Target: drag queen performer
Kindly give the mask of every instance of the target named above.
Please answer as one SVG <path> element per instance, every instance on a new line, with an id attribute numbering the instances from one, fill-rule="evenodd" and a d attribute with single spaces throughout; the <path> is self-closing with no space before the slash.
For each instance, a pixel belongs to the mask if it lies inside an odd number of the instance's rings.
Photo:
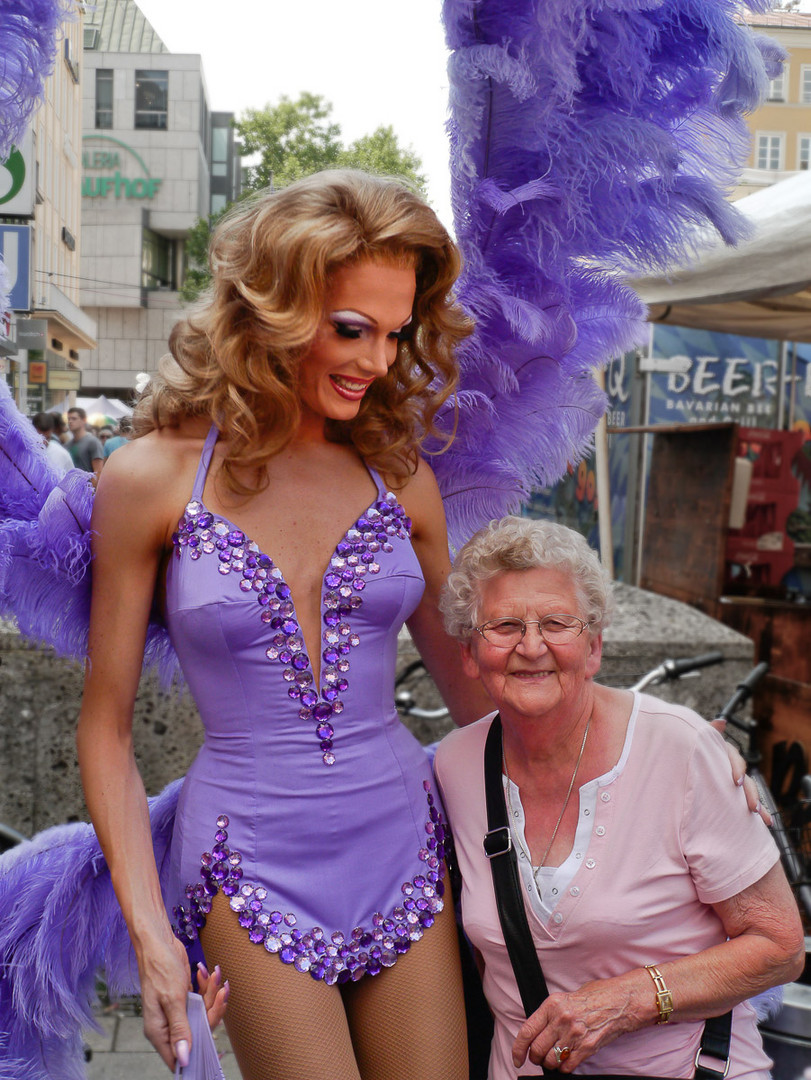
<path id="1" fill-rule="evenodd" d="M 326 172 L 242 204 L 217 230 L 212 246 L 214 280 L 209 306 L 174 329 L 167 359 L 136 410 L 136 437 L 104 471 L 97 490 L 89 660 L 78 734 L 79 759 L 89 808 L 137 954 L 146 1032 L 168 1064 L 183 1053 L 188 965 L 185 947 L 199 935 L 209 971 L 219 964 L 231 987 L 225 1022 L 245 1079 L 334 1076 L 466 1075 L 463 1006 L 456 981 L 456 937 L 452 905 L 444 905 L 443 824 L 427 757 L 399 720 L 391 698 L 399 628 L 405 620 L 460 722 L 477 718 L 486 706 L 456 672 L 435 605 L 450 564 L 442 502 L 429 466 L 417 456 L 418 442 L 456 381 L 453 351 L 470 326 L 450 295 L 460 264 L 455 246 L 429 207 L 399 184 L 350 172 Z M 183 672 L 202 714 L 207 739 L 180 793 L 172 846 L 171 921 L 161 898 L 143 789 L 132 754 L 131 725 L 150 612 L 156 592 Z"/>
<path id="2" fill-rule="evenodd" d="M 454 215 L 466 269 L 436 216 L 405 188 L 358 174 L 323 174 L 239 207 L 214 238 L 212 302 L 176 329 L 167 359 L 138 409 L 136 440 L 106 465 L 95 501 L 83 475 L 53 476 L 37 441 L 0 384 L 0 614 L 14 614 L 23 633 L 89 662 L 77 744 L 92 822 L 50 830 L 0 860 L 0 1080 L 79 1080 L 78 1030 L 90 1016 L 96 970 L 103 966 L 113 990 L 142 990 L 147 1031 L 168 1065 L 186 1059 L 188 954 L 220 968 L 230 987 L 226 1021 L 245 1078 L 466 1076 L 455 936 L 444 880 L 444 824 L 425 755 L 397 721 L 391 698 L 397 630 L 406 619 L 459 723 L 487 711 L 457 674 L 455 649 L 442 635 L 433 607 L 449 563 L 442 501 L 455 547 L 485 521 L 513 510 L 534 484 L 552 482 L 583 454 L 604 404 L 592 371 L 645 336 L 644 309 L 616 274 L 624 264 L 661 266 L 692 247 L 688 226 L 710 224 L 731 243 L 746 231 L 722 195 L 748 145 L 741 117 L 767 87 L 767 48 L 736 22 L 733 0 L 447 0 L 444 14 L 450 50 Z M 131 710 L 142 662 L 170 677 L 178 662 L 201 710 L 207 739 L 188 776 L 148 804 L 131 756 Z M 227 991 L 202 972 L 213 1020 Z M 90 618 L 90 506 L 95 551 Z"/>

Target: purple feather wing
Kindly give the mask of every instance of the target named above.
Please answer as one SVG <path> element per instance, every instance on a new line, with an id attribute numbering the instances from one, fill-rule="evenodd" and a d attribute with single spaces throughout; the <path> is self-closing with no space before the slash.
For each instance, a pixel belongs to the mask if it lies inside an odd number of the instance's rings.
<path id="1" fill-rule="evenodd" d="M 45 79 L 52 70 L 56 56 L 58 33 L 61 22 L 71 16 L 72 4 L 67 0 L 3 0 L 0 4 L 0 142 L 0 160 L 4 160 L 23 133 L 42 97 Z"/>
<path id="2" fill-rule="evenodd" d="M 14 618 L 22 634 L 31 639 L 51 645 L 60 655 L 80 661 L 86 658 L 90 608 L 91 568 L 91 518 L 94 490 L 88 473 L 72 469 L 60 480 L 52 469 L 40 439 L 30 422 L 19 412 L 4 381 L 0 379 L 0 617 Z M 144 670 L 156 670 L 163 685 L 170 686 L 180 679 L 179 666 L 165 627 L 156 619 L 148 626 Z"/>
<path id="3" fill-rule="evenodd" d="M 663 266 L 692 254 L 696 228 L 710 225 L 730 244 L 746 235 L 745 223 L 724 196 L 748 154 L 749 136 L 742 114 L 758 105 L 780 60 L 780 49 L 736 20 L 737 3 L 728 0 L 444 0 L 444 18 L 449 49 L 452 202 L 457 236 L 466 261 L 457 296 L 476 322 L 475 334 L 459 348 L 461 379 L 458 408 L 449 402 L 437 420 L 441 430 L 458 434 L 448 451 L 431 458 L 446 504 L 453 547 L 488 519 L 517 509 L 534 485 L 552 483 L 586 452 L 606 403 L 592 376 L 596 369 L 645 338 L 645 308 L 621 280 L 621 270 Z M 761 11 L 768 5 L 751 0 L 748 7 Z"/>
<path id="4" fill-rule="evenodd" d="M 124 921 L 113 891 L 109 872 L 92 827 L 82 823 L 54 827 L 0 856 L 0 1046 L 0 1080 L 85 1080 L 80 1032 L 95 1025 L 93 1010 L 96 974 L 103 969 L 112 994 L 139 992 L 137 968 Z M 149 802 L 154 853 L 165 893 L 174 817 L 182 781 L 176 781 Z"/>

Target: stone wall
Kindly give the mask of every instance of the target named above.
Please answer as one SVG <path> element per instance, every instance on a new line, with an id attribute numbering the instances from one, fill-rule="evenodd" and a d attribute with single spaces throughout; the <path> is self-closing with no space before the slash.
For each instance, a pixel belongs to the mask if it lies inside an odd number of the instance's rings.
<path id="1" fill-rule="evenodd" d="M 12 626 L 0 624 L 0 822 L 28 835 L 53 824 L 86 818 L 75 754 L 74 733 L 81 697 L 82 675 L 80 667 L 26 643 Z M 601 679 L 611 685 L 627 686 L 666 658 L 692 655 L 719 648 L 727 661 L 692 678 L 655 689 L 659 696 L 687 704 L 708 717 L 714 713 L 753 664 L 753 642 L 686 605 L 621 584 L 617 588 L 617 610 L 612 626 L 606 631 Z M 135 710 L 134 732 L 137 760 L 150 795 L 187 770 L 203 739 L 198 714 L 189 696 L 167 696 L 151 678 L 143 680 Z M 448 721 L 425 723 L 414 721 L 409 725 L 424 743 L 438 739 L 450 725 Z M 401 638 L 400 667 L 416 655 L 407 634 Z M 429 704 L 436 691 L 430 686 L 422 703 Z"/>

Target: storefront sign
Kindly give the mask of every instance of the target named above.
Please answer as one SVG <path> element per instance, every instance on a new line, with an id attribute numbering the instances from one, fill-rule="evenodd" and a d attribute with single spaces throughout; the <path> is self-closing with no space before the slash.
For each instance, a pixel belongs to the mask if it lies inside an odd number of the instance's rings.
<path id="1" fill-rule="evenodd" d="M 49 390 L 72 391 L 79 390 L 81 386 L 81 372 L 78 368 L 64 369 L 52 369 L 48 373 L 47 385 Z"/>
<path id="2" fill-rule="evenodd" d="M 44 350 L 47 346 L 47 336 L 48 324 L 46 319 L 27 319 L 17 321 L 16 336 L 18 348 L 29 350 Z"/>
<path id="3" fill-rule="evenodd" d="M 8 273 L 10 291 L 9 300 L 11 309 L 17 311 L 28 311 L 30 306 L 31 227 L 27 225 L 0 225 L 0 255 Z"/>
<path id="4" fill-rule="evenodd" d="M 19 146 L 14 146 L 8 158 L 0 164 L 0 216 L 33 217 L 35 200 L 34 185 L 35 168 L 34 163 L 32 134 L 30 128 L 20 141 Z"/>
<path id="5" fill-rule="evenodd" d="M 734 421 L 750 426 L 776 427 L 779 392 L 779 344 L 771 340 L 740 337 L 700 330 L 655 326 L 653 341 L 653 355 L 648 364 L 651 375 L 651 387 L 649 423 L 699 423 Z M 798 387 L 796 392 L 804 397 L 811 387 Z"/>
<path id="6" fill-rule="evenodd" d="M 29 384 L 38 385 L 43 385 L 47 383 L 48 366 L 47 361 L 35 360 L 37 361 L 29 361 L 27 378 Z"/>
<path id="7" fill-rule="evenodd" d="M 106 198 L 146 200 L 154 199 L 159 190 L 163 179 L 152 176 L 144 160 L 136 150 L 121 141 L 110 136 L 91 134 L 83 137 L 82 165 L 83 169 L 82 196 L 86 198 Z"/>

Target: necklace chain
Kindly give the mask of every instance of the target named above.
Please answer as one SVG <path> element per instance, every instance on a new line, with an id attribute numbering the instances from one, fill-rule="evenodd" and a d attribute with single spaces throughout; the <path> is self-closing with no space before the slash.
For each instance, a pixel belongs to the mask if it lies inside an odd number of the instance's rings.
<path id="1" fill-rule="evenodd" d="M 541 890 L 537 878 L 538 873 L 544 866 L 556 838 L 571 797 L 577 775 L 584 753 L 593 715 L 592 713 L 587 721 L 581 745 L 564 801 L 550 840 L 536 869 L 532 870 L 532 862 L 530 853 L 521 842 L 516 833 L 515 838 L 519 847 L 528 861 L 533 879 L 539 898 L 542 902 Z M 515 815 L 511 799 L 510 788 L 511 782 L 504 749 L 502 747 L 502 756 L 504 771 L 507 781 L 507 799 L 511 820 Z"/>

